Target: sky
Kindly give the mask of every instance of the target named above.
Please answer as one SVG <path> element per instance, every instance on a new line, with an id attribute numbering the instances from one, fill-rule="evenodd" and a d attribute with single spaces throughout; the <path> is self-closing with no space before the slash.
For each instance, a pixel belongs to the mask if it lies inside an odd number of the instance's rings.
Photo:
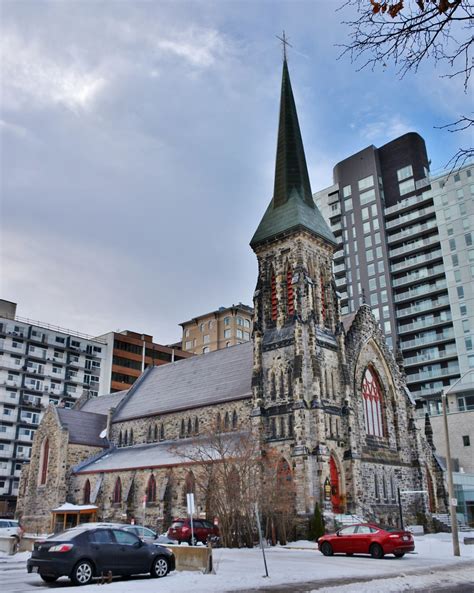
<path id="1" fill-rule="evenodd" d="M 350 31 L 342 21 L 351 17 L 351 8 L 340 10 L 340 0 L 238 1 L 80 1 L 2 0 L 0 7 L 1 78 L 0 83 L 1 298 L 18 303 L 17 315 L 94 335 L 125 329 L 153 335 L 160 344 L 181 340 L 179 323 L 220 307 L 242 302 L 251 305 L 257 272 L 256 259 L 248 244 L 272 196 L 282 59 L 281 45 L 276 37 L 284 28 L 291 44 L 288 60 L 313 192 L 331 185 L 334 164 L 371 144 L 379 146 L 410 130 L 425 137 L 433 171 L 443 168 L 465 138 L 435 129 L 469 110 L 461 82 L 441 78 L 431 63 L 400 80 L 391 64 L 384 69 L 362 71 L 346 57 L 337 59 Z"/>

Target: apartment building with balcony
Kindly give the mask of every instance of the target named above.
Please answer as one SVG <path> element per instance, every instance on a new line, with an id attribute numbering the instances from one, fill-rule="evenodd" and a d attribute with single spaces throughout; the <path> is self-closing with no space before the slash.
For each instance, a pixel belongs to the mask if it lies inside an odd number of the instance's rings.
<path id="1" fill-rule="evenodd" d="M 183 352 L 180 346 L 167 346 L 153 342 L 153 336 L 146 334 L 142 334 L 128 330 L 117 332 L 110 332 L 99 337 L 107 346 L 103 363 L 104 371 L 104 393 L 111 393 L 128 389 L 148 366 L 157 366 L 192 356 L 190 352 Z"/>
<path id="2" fill-rule="evenodd" d="M 253 308 L 240 303 L 229 307 L 221 307 L 214 311 L 196 317 L 180 324 L 183 330 L 182 343 L 183 351 L 202 354 L 239 344 L 250 340 L 252 328 Z"/>
<path id="3" fill-rule="evenodd" d="M 48 404 L 71 407 L 77 399 L 85 393 L 93 396 L 104 392 L 103 363 L 106 347 L 106 342 L 77 332 L 16 316 L 16 303 L 0 300 L 0 514 L 11 514 L 14 508 L 22 464 L 29 459 L 34 433 Z"/>

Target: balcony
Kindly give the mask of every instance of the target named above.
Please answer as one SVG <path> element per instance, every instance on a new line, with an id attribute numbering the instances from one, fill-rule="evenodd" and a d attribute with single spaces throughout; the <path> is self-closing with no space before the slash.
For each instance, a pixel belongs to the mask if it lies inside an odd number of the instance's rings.
<path id="1" fill-rule="evenodd" d="M 334 253 L 334 260 L 337 260 L 344 257 L 344 251 L 342 248 Z"/>
<path id="2" fill-rule="evenodd" d="M 25 382 L 24 389 L 31 391 L 39 392 L 43 393 L 44 389 L 44 387 L 43 383 L 37 382 L 33 383 L 29 383 Z"/>
<path id="3" fill-rule="evenodd" d="M 346 268 L 345 264 L 343 263 L 344 264 L 339 264 L 334 266 L 333 271 L 334 269 L 334 274 L 339 274 L 337 273 L 345 272 Z"/>
<path id="4" fill-rule="evenodd" d="M 405 270 L 413 266 L 431 261 L 438 259 L 442 259 L 442 254 L 441 250 L 435 250 L 435 251 L 405 259 L 396 263 L 391 265 L 391 271 L 396 272 L 401 270 Z"/>
<path id="5" fill-rule="evenodd" d="M 439 265 L 431 268 L 422 268 L 414 271 L 410 273 L 392 280 L 392 286 L 396 287 L 426 279 L 436 277 L 434 276 L 444 275 L 444 265 Z"/>
<path id="6" fill-rule="evenodd" d="M 413 211 L 403 215 L 399 217 L 386 222 L 386 229 L 390 229 L 404 224 L 413 220 L 417 220 L 435 213 L 435 209 L 434 206 L 428 206 L 428 207 Z"/>
<path id="7" fill-rule="evenodd" d="M 433 219 L 421 224 L 415 224 L 410 227 L 392 235 L 388 235 L 387 238 L 388 243 L 390 244 L 408 237 L 412 237 L 416 235 L 433 229 L 437 229 L 437 223 L 436 219 Z"/>
<path id="8" fill-rule="evenodd" d="M 21 380 L 19 376 L 17 379 L 8 379 L 4 380 L 1 384 L 5 385 L 6 387 L 19 388 L 21 385 Z"/>
<path id="9" fill-rule="evenodd" d="M 445 297 L 440 297 L 435 300 L 428 300 L 423 304 L 418 305 L 414 305 L 400 309 L 396 310 L 396 315 L 397 319 L 403 318 L 417 314 L 421 312 L 430 311 L 440 308 L 444 307 L 449 306 L 449 300 L 447 296 Z"/>
<path id="10" fill-rule="evenodd" d="M 437 234 L 430 237 L 416 240 L 409 243 L 393 249 L 389 249 L 389 257 L 394 257 L 405 254 L 431 246 L 440 244 L 439 237 Z"/>
<path id="11" fill-rule="evenodd" d="M 335 233 L 341 231 L 342 231 L 343 228 L 341 222 L 337 222 L 337 223 L 331 225 L 331 230 Z"/>
<path id="12" fill-rule="evenodd" d="M 29 341 L 31 342 L 43 344 L 47 344 L 47 334 L 42 332 L 38 332 L 37 330 L 32 330 L 32 331 L 29 337 Z"/>
<path id="13" fill-rule="evenodd" d="M 337 278 L 335 281 L 337 288 L 342 287 L 347 285 L 347 280 L 345 276 L 341 278 Z"/>
<path id="14" fill-rule="evenodd" d="M 431 333 L 425 336 L 421 336 L 413 339 L 400 342 L 400 347 L 402 351 L 410 349 L 429 344 L 433 344 L 440 343 L 444 341 L 449 341 L 454 339 L 454 330 L 451 328 L 449 328 L 437 334 Z"/>
<path id="15" fill-rule="evenodd" d="M 23 365 L 23 361 L 19 359 L 13 359 L 9 357 L 0 357 L 0 368 L 15 370 L 19 371 Z"/>
<path id="16" fill-rule="evenodd" d="M 448 315 L 442 316 L 433 316 L 435 315 L 426 316 L 426 318 L 412 323 L 400 325 L 398 327 L 398 331 L 400 334 L 413 331 L 420 330 L 425 330 L 430 329 L 434 327 L 452 322 L 452 317 L 450 311 Z"/>
<path id="17" fill-rule="evenodd" d="M 20 355 L 24 355 L 25 351 L 25 345 L 22 343 L 18 343 L 19 347 L 15 347 L 11 344 L 10 344 L 5 341 L 1 342 L 0 343 L 0 350 L 3 350 L 4 352 L 8 352 Z"/>
<path id="18" fill-rule="evenodd" d="M 457 352 L 456 348 L 451 348 L 444 351 L 439 351 L 433 354 L 420 354 L 415 356 L 409 357 L 404 359 L 403 363 L 405 367 L 407 366 L 420 364 L 426 362 L 432 361 L 437 362 L 441 360 L 444 360 L 457 357 Z"/>
<path id="19" fill-rule="evenodd" d="M 432 191 L 427 191 L 420 195 L 413 196 L 401 201 L 394 205 L 385 209 L 385 215 L 388 215 L 405 210 L 415 205 L 432 200 Z"/>
<path id="20" fill-rule="evenodd" d="M 47 358 L 47 351 L 42 349 L 37 349 L 35 348 L 34 350 L 30 347 L 27 353 L 28 358 L 33 358 L 45 361 Z"/>
<path id="21" fill-rule="evenodd" d="M 407 383 L 409 383 L 427 380 L 436 379 L 440 377 L 443 377 L 455 375 L 459 375 L 459 367 L 457 364 L 450 367 L 433 370 L 422 371 L 418 373 L 407 375 Z"/>
<path id="22" fill-rule="evenodd" d="M 394 301 L 399 302 L 407 299 L 411 299 L 427 294 L 431 294 L 434 292 L 443 290 L 447 288 L 447 283 L 445 279 L 442 279 L 434 283 L 427 283 L 417 287 L 412 288 L 406 291 L 394 295 Z"/>

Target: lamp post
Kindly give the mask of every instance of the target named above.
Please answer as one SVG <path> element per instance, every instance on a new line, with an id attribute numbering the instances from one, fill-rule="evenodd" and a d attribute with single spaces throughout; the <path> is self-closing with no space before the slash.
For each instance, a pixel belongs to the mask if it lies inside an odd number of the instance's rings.
<path id="1" fill-rule="evenodd" d="M 441 395 L 445 437 L 446 445 L 446 464 L 448 483 L 449 513 L 450 512 L 453 549 L 454 556 L 460 556 L 460 551 L 458 535 L 458 527 L 456 511 L 457 502 L 454 496 L 454 490 L 450 449 L 450 444 L 447 417 L 447 395 L 465 376 L 474 371 L 474 369 L 469 369 L 447 389 L 442 391 Z"/>

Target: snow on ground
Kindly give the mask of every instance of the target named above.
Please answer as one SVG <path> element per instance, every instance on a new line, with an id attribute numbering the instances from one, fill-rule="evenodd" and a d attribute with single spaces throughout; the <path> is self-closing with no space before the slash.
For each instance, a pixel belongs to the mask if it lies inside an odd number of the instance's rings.
<path id="1" fill-rule="evenodd" d="M 23 552 L 12 555 L 8 555 L 4 552 L 0 552 L 0 565 L 7 563 L 15 563 L 26 562 L 26 561 L 30 556 L 30 552 Z"/>
<path id="2" fill-rule="evenodd" d="M 372 593 L 413 590 L 414 586 L 430 584 L 430 580 L 438 585 L 442 579 L 474 578 L 474 546 L 465 546 L 461 542 L 461 558 L 453 557 L 450 533 L 415 537 L 416 553 L 407 555 L 399 560 L 390 555 L 379 561 L 366 556 L 347 557 L 343 555 L 325 557 L 317 551 L 314 542 L 303 541 L 295 542 L 287 547 L 272 547 L 265 550 L 270 578 L 263 578 L 264 566 L 260 549 L 214 549 L 215 575 L 206 575 L 196 572 L 173 572 L 161 581 L 144 577 L 133 579 L 133 589 L 145 593 L 156 593 L 157 589 L 172 593 L 191 591 L 195 593 L 219 593 L 238 590 L 245 591 L 264 586 L 313 581 L 320 581 L 323 588 L 317 589 L 319 593 L 353 593 L 354 585 L 340 584 L 336 587 L 324 582 L 329 579 L 359 579 L 364 582 L 356 584 L 358 593 Z M 118 580 L 107 586 L 106 593 L 130 593 L 132 583 Z M 96 584 L 81 588 L 81 593 L 97 593 Z M 40 584 L 40 576 L 28 575 Z M 21 554 L 14 557 L 17 561 L 26 555 Z M 64 587 L 53 587 L 61 592 Z"/>

